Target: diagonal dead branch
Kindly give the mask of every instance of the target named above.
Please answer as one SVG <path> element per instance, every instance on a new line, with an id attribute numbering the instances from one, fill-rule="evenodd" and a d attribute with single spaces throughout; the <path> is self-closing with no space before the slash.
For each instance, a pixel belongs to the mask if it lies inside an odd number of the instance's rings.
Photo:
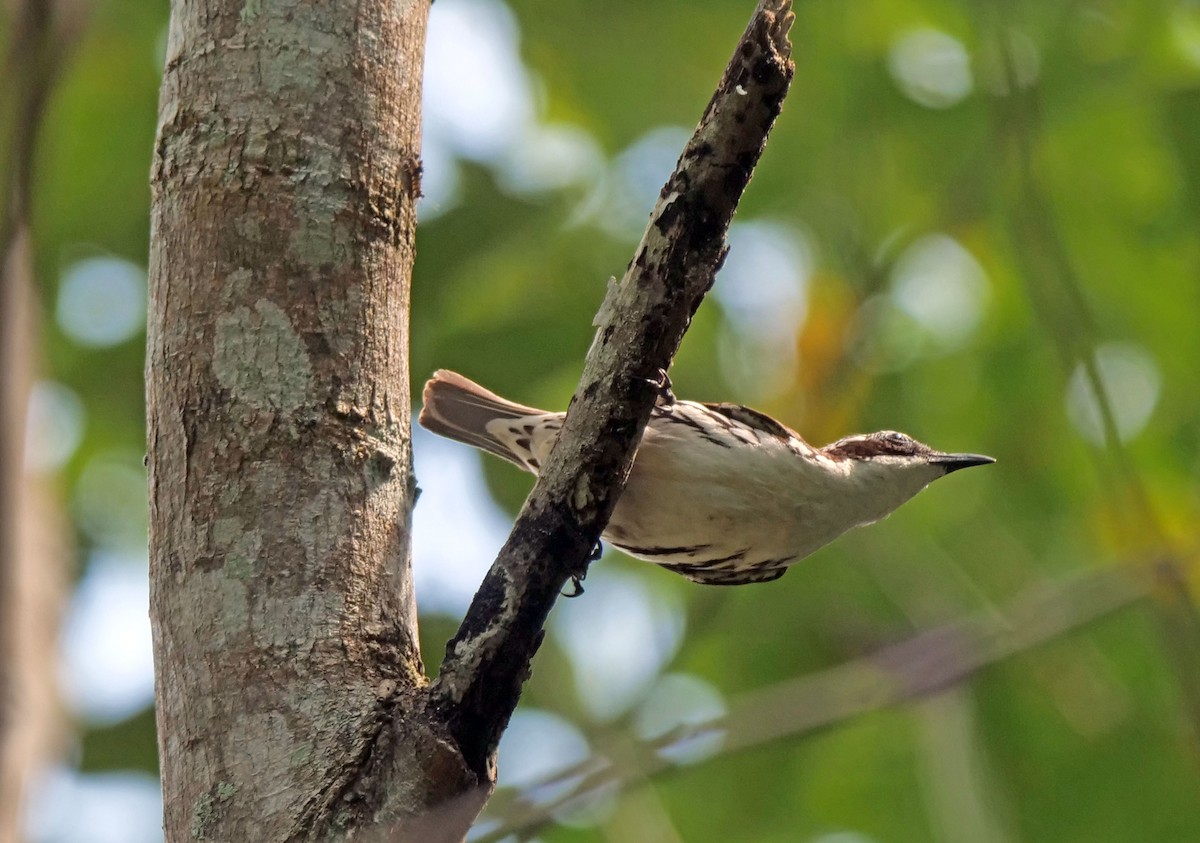
<path id="1" fill-rule="evenodd" d="M 484 580 L 447 652 L 441 674 L 430 691 L 467 761 L 482 779 L 494 781 L 493 751 L 514 708 L 542 637 L 545 619 L 568 577 L 585 574 L 589 556 L 620 494 L 656 398 L 655 374 L 668 369 L 681 339 L 726 253 L 726 232 L 787 92 L 794 70 L 787 33 L 793 19 L 790 0 L 761 0 L 710 102 L 654 207 L 649 224 L 621 283 L 612 283 L 595 322 L 597 331 L 559 439 L 502 550 Z"/>

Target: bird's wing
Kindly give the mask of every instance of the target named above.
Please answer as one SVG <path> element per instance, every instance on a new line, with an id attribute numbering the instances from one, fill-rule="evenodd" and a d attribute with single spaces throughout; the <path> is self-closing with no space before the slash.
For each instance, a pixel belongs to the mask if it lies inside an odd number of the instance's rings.
<path id="1" fill-rule="evenodd" d="M 731 403 L 706 403 L 702 405 L 719 416 L 723 417 L 756 431 L 785 440 L 793 439 L 803 441 L 799 434 L 767 415 L 745 406 Z"/>
<path id="2" fill-rule="evenodd" d="M 702 584 L 728 586 L 773 581 L 783 576 L 788 570 L 787 566 L 743 569 L 740 570 L 720 569 L 701 570 L 693 569 L 689 570 L 687 565 L 675 565 L 659 563 L 664 567 L 679 573 L 691 581 Z"/>
<path id="3" fill-rule="evenodd" d="M 752 551 L 747 547 L 735 553 L 717 558 L 710 556 L 715 550 L 712 545 L 705 544 L 688 547 L 635 547 L 615 541 L 609 536 L 604 536 L 612 545 L 633 557 L 644 560 L 681 575 L 694 582 L 715 585 L 735 585 L 771 581 L 783 576 L 789 566 L 798 560 L 793 556 L 763 559 L 756 562 L 747 562 L 746 557 Z"/>

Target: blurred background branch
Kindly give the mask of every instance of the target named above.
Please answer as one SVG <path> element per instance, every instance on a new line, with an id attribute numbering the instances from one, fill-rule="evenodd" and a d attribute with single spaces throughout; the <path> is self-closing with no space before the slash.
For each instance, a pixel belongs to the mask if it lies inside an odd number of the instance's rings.
<path id="1" fill-rule="evenodd" d="M 42 367 L 37 342 L 40 307 L 34 275 L 31 222 L 36 152 L 47 104 L 71 42 L 80 25 L 78 7 L 31 0 L 8 3 L 4 47 L 3 83 L 0 87 L 0 391 L 0 577 L 0 839 L 21 840 L 22 802 L 28 780 L 61 750 L 62 723 L 56 693 L 55 646 L 65 579 L 66 546 L 65 525 L 50 485 L 26 472 L 25 450 L 27 409 L 36 372 Z"/>
<path id="2" fill-rule="evenodd" d="M 680 726 L 651 740 L 633 744 L 623 737 L 633 731 L 631 723 L 617 725 L 605 731 L 596 753 L 586 761 L 537 782 L 520 793 L 497 794 L 488 811 L 500 824 L 475 839 L 477 843 L 498 843 L 511 835 L 523 841 L 575 806 L 576 811 L 590 798 L 604 797 L 691 764 L 805 735 L 880 709 L 928 697 L 944 699 L 982 668 L 1075 632 L 1111 612 L 1126 609 L 1149 594 L 1159 563 L 1109 567 L 1048 587 L 1038 587 L 999 612 L 989 612 L 930 629 L 855 661 L 740 695 L 731 702 L 728 713 L 704 721 Z"/>

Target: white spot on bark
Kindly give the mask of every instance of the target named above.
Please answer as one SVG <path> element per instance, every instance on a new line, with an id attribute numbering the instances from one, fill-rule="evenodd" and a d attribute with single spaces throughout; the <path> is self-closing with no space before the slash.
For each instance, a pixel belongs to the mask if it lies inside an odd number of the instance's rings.
<path id="1" fill-rule="evenodd" d="M 500 608 L 487 628 L 476 636 L 458 641 L 454 646 L 453 659 L 455 670 L 453 674 L 443 673 L 439 680 L 450 698 L 455 702 L 461 701 L 467 683 L 475 673 L 492 640 L 506 641 L 515 619 L 517 588 L 503 569 L 497 571 L 504 579 L 504 598 Z"/>
<path id="2" fill-rule="evenodd" d="M 291 411 L 308 402 L 312 381 L 312 368 L 306 349 L 287 316 L 276 304 L 261 298 L 252 309 L 242 306 L 218 317 L 212 368 L 218 381 L 233 397 L 259 409 Z"/>
<path id="3" fill-rule="evenodd" d="M 580 477 L 577 482 L 572 498 L 572 503 L 576 511 L 582 511 L 595 501 L 595 497 L 592 492 L 590 486 L 590 480 L 586 477 Z"/>
<path id="4" fill-rule="evenodd" d="M 607 281 L 605 297 L 597 313 L 592 322 L 593 327 L 598 327 L 611 321 L 613 317 L 619 310 L 617 300 L 621 289 L 620 285 L 615 277 L 610 276 Z"/>

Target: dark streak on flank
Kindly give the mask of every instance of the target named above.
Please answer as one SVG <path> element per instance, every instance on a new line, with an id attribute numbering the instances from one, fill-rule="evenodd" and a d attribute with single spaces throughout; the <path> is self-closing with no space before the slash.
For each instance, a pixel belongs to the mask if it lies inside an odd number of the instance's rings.
<path id="1" fill-rule="evenodd" d="M 774 559 L 765 560 L 753 566 L 759 569 L 759 567 L 768 569 L 778 567 L 783 568 L 795 561 L 795 556 L 791 556 Z"/>
<path id="2" fill-rule="evenodd" d="M 672 563 L 664 562 L 659 565 L 670 571 L 688 576 L 707 573 L 709 570 L 707 563 L 688 563 L 682 562 Z"/>
<path id="3" fill-rule="evenodd" d="M 707 566 L 715 566 L 739 560 L 744 558 L 745 554 L 749 552 L 749 547 L 728 556 L 717 558 L 701 560 L 696 564 Z"/>
<path id="4" fill-rule="evenodd" d="M 702 559 L 685 562 L 664 562 L 658 563 L 660 566 L 679 573 L 690 574 L 703 573 L 720 570 L 720 565 L 742 559 L 749 549 L 745 549 L 726 557 L 707 559 Z M 733 573 L 729 568 L 725 568 L 722 573 Z"/>
<path id="5" fill-rule="evenodd" d="M 721 569 L 715 570 L 686 570 L 687 566 L 664 565 L 697 583 L 720 586 L 738 585 L 773 581 L 783 576 L 787 571 L 788 567 L 771 568 L 757 565 L 750 567 L 732 570 Z"/>
<path id="6" fill-rule="evenodd" d="M 614 543 L 615 547 L 632 554 L 643 556 L 693 555 L 699 551 L 708 549 L 712 546 L 707 544 L 689 547 L 685 546 L 677 547 L 636 547 Z"/>

